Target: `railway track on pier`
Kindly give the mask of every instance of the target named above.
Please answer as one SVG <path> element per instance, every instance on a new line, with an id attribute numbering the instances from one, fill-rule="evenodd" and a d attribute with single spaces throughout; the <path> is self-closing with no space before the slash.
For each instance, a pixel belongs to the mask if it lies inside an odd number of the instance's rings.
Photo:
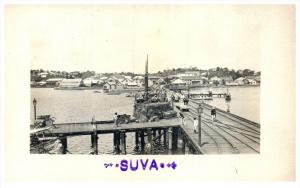
<path id="1" fill-rule="evenodd" d="M 204 103 L 203 108 L 203 112 L 201 115 L 201 130 L 204 134 L 202 135 L 204 142 L 209 143 L 211 145 L 205 150 L 205 144 L 202 146 L 204 151 L 206 150 L 208 154 L 209 153 L 222 153 L 226 154 L 251 153 L 260 153 L 260 126 L 256 123 L 249 120 L 244 122 L 244 118 L 239 118 L 239 116 L 232 116 L 232 114 L 227 114 L 223 111 L 217 108 L 217 118 L 212 122 L 210 114 L 210 110 L 208 105 Z M 199 104 L 193 102 L 189 104 L 189 112 L 182 112 L 186 118 L 188 118 L 192 121 L 194 117 L 198 117 L 197 106 L 198 108 Z M 214 149 L 216 151 L 210 151 Z M 211 146 L 214 145 L 214 147 Z"/>

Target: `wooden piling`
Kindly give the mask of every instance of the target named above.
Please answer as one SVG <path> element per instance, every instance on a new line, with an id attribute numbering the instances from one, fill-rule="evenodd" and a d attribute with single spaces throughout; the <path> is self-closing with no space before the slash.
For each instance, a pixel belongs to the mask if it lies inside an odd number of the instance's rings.
<path id="1" fill-rule="evenodd" d="M 144 132 L 144 130 L 142 130 L 140 131 L 141 143 L 141 150 L 144 151 L 145 145 Z"/>
<path id="2" fill-rule="evenodd" d="M 172 150 L 177 150 L 178 146 L 178 128 L 177 127 L 173 127 L 172 130 Z"/>
<path id="3" fill-rule="evenodd" d="M 163 140 L 164 144 L 163 142 L 165 148 L 166 146 L 167 148 L 167 129 L 163 129 Z"/>
<path id="4" fill-rule="evenodd" d="M 161 129 L 158 129 L 158 132 L 159 138 L 158 139 L 160 144 L 161 142 Z"/>
<path id="5" fill-rule="evenodd" d="M 120 133 L 121 145 L 122 153 L 126 155 L 126 132 L 125 131 L 121 131 Z"/>
<path id="6" fill-rule="evenodd" d="M 148 128 L 147 131 L 148 143 L 152 143 L 152 137 L 151 128 Z"/>
<path id="7" fill-rule="evenodd" d="M 135 150 L 137 151 L 139 147 L 139 135 L 138 131 L 135 131 Z"/>
<path id="8" fill-rule="evenodd" d="M 66 154 L 67 152 L 67 137 L 65 136 L 63 137 L 60 138 L 60 139 L 62 146 L 62 154 Z"/>
<path id="9" fill-rule="evenodd" d="M 182 153 L 185 154 L 185 152 L 186 140 L 184 136 L 182 138 Z"/>
<path id="10" fill-rule="evenodd" d="M 116 154 L 119 154 L 120 152 L 120 131 L 118 131 L 114 133 L 114 150 Z"/>
<path id="11" fill-rule="evenodd" d="M 150 144 L 150 148 L 147 149 L 149 149 L 148 153 L 149 151 L 151 154 L 152 150 L 152 132 L 151 128 L 148 128 L 147 130 L 148 144 Z"/>
<path id="12" fill-rule="evenodd" d="M 168 145 L 169 146 L 168 149 L 171 150 L 173 145 L 173 141 L 172 143 L 173 140 L 172 135 L 173 137 L 172 132 L 172 128 L 169 128 L 168 133 L 169 140 Z"/>
<path id="13" fill-rule="evenodd" d="M 98 155 L 98 136 L 96 132 L 94 132 L 92 136 L 93 138 L 92 137 L 93 142 L 92 146 L 93 145 L 94 154 Z"/>
<path id="14" fill-rule="evenodd" d="M 153 131 L 153 137 L 156 137 L 156 129 L 153 129 L 152 133 Z"/>
<path id="15" fill-rule="evenodd" d="M 91 136 L 91 147 L 94 148 L 94 137 L 92 133 Z"/>
<path id="16" fill-rule="evenodd" d="M 116 136 L 116 132 L 114 132 L 113 135 L 113 149 L 115 152 L 116 149 L 116 147 L 117 143 L 116 145 L 117 140 L 116 142 L 117 137 Z"/>

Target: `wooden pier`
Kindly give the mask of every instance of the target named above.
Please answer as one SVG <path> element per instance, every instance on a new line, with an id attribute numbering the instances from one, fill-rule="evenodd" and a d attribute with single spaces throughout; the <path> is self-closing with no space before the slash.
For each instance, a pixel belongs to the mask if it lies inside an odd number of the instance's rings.
<path id="1" fill-rule="evenodd" d="M 188 107 L 181 111 L 184 108 L 174 109 L 183 114 L 185 116 L 183 125 L 180 118 L 165 119 L 160 121 L 140 123 L 134 122 L 127 124 L 121 124 L 117 127 L 112 121 L 96 121 L 76 123 L 70 123 L 54 124 L 55 127 L 42 131 L 44 137 L 58 137 L 61 141 L 63 154 L 67 154 L 68 140 L 68 136 L 90 135 L 91 139 L 91 145 L 93 149 L 93 154 L 99 154 L 98 147 L 100 145 L 99 138 L 102 134 L 113 134 L 113 148 L 116 154 L 127 154 L 126 147 L 126 134 L 130 132 L 135 132 L 135 150 L 143 151 L 152 149 L 152 145 L 154 141 L 159 141 L 163 146 L 171 151 L 176 151 L 181 148 L 183 154 L 228 154 L 251 153 L 260 153 L 260 126 L 259 124 L 238 116 L 216 108 L 216 119 L 212 121 L 210 114 L 211 106 L 200 101 L 190 100 Z M 197 133 L 194 133 L 193 123 L 195 117 L 198 121 Z M 183 106 L 180 104 L 175 102 L 175 106 Z"/>

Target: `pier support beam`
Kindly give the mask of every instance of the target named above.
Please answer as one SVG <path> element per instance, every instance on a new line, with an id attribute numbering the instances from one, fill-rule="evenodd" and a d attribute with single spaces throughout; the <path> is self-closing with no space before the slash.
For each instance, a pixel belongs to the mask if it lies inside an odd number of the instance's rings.
<path id="1" fill-rule="evenodd" d="M 173 151 L 177 150 L 178 144 L 178 128 L 177 127 L 173 127 L 172 130 L 172 150 L 175 150 Z"/>
<path id="2" fill-rule="evenodd" d="M 126 153 L 126 132 L 125 131 L 121 131 L 120 134 L 121 143 L 122 153 L 126 155 L 127 151 Z"/>
<path id="3" fill-rule="evenodd" d="M 172 136 L 173 136 L 172 132 L 172 128 L 169 128 L 168 135 L 169 139 L 168 144 L 169 147 L 168 148 L 170 151 L 172 149 L 173 141 L 172 143 L 173 139 Z"/>
<path id="4" fill-rule="evenodd" d="M 94 137 L 92 133 L 91 136 L 91 147 L 94 148 Z"/>
<path id="5" fill-rule="evenodd" d="M 118 131 L 114 133 L 114 152 L 117 154 L 121 153 L 120 152 L 120 132 Z"/>
<path id="6" fill-rule="evenodd" d="M 165 149 L 167 146 L 167 129 L 163 129 L 163 142 Z"/>
<path id="7" fill-rule="evenodd" d="M 145 145 L 144 132 L 144 130 L 142 130 L 140 131 L 141 143 L 141 150 L 144 151 Z"/>
<path id="8" fill-rule="evenodd" d="M 161 129 L 158 129 L 158 133 L 159 137 L 158 140 L 160 144 L 161 142 Z"/>
<path id="9" fill-rule="evenodd" d="M 148 146 L 150 146 L 150 148 L 147 147 L 147 150 L 150 150 L 147 152 L 151 153 L 152 151 L 152 132 L 151 128 L 148 128 L 147 131 L 148 142 Z"/>
<path id="10" fill-rule="evenodd" d="M 185 154 L 185 152 L 186 140 L 184 136 L 182 136 L 182 153 Z"/>
<path id="11" fill-rule="evenodd" d="M 156 129 L 153 129 L 152 133 L 153 131 L 153 137 L 156 137 Z"/>
<path id="12" fill-rule="evenodd" d="M 66 154 L 67 152 L 67 137 L 65 136 L 63 137 L 60 138 L 60 139 L 62 146 L 62 154 Z"/>
<path id="13" fill-rule="evenodd" d="M 93 153 L 96 155 L 98 155 L 98 136 L 96 132 L 95 131 L 92 135 L 91 141 L 92 140 L 93 141 L 92 145 L 93 149 Z"/>
<path id="14" fill-rule="evenodd" d="M 135 133 L 135 146 L 134 150 L 137 151 L 138 151 L 139 147 L 139 134 L 137 130 Z"/>

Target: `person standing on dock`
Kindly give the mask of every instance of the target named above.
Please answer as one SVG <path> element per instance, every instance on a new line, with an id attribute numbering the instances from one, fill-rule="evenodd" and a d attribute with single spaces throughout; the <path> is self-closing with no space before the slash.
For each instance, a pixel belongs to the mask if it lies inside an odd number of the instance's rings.
<path id="1" fill-rule="evenodd" d="M 197 133 L 198 122 L 197 118 L 194 118 L 194 133 Z"/>
<path id="2" fill-rule="evenodd" d="M 114 120 L 115 125 L 118 127 L 118 115 L 116 111 L 115 114 L 113 118 Z"/>
<path id="3" fill-rule="evenodd" d="M 213 122 L 216 117 L 216 110 L 214 106 L 211 111 L 211 116 Z"/>

